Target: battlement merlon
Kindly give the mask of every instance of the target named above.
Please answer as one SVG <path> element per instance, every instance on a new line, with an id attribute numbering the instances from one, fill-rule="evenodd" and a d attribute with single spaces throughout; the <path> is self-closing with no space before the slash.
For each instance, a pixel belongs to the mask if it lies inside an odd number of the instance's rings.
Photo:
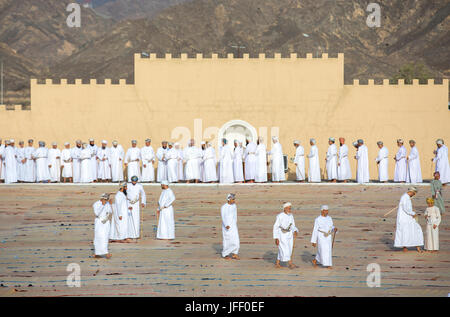
<path id="1" fill-rule="evenodd" d="M 282 57 L 282 53 L 274 53 L 274 57 L 269 57 L 264 53 L 259 53 L 257 57 L 250 58 L 249 54 L 247 53 L 242 54 L 242 58 L 237 58 L 234 53 L 227 53 L 226 57 L 221 57 L 216 53 L 211 53 L 211 57 L 207 57 L 202 53 L 198 53 L 194 56 L 190 56 L 186 53 L 181 53 L 179 57 L 173 57 L 171 53 L 167 53 L 162 57 L 157 57 L 157 53 L 152 53 L 148 54 L 148 57 L 144 57 L 141 53 L 134 53 L 135 61 L 142 60 L 158 61 L 171 60 L 202 60 L 206 59 L 213 60 L 234 60 L 238 61 L 247 60 L 277 60 L 281 59 L 286 60 L 295 60 L 299 59 L 308 60 L 312 59 L 317 60 L 324 60 L 331 59 L 327 53 L 322 53 L 321 57 L 313 58 L 313 53 L 307 53 L 305 57 L 299 57 L 297 53 L 292 53 L 287 57 Z M 344 53 L 338 53 L 337 57 L 332 59 L 343 60 L 344 58 Z"/>
<path id="2" fill-rule="evenodd" d="M 104 79 L 104 82 L 100 82 L 102 81 L 98 79 L 89 79 L 89 82 L 85 83 L 82 82 L 82 79 L 75 79 L 74 83 L 69 83 L 67 79 L 60 79 L 60 82 L 57 82 L 57 80 L 51 79 L 45 79 L 44 78 L 43 83 L 38 83 L 38 79 L 34 78 L 33 77 L 30 81 L 31 88 L 33 88 L 33 86 L 41 86 L 45 85 L 58 86 L 67 86 L 71 87 L 76 86 L 81 86 L 98 85 L 102 86 L 103 85 L 108 86 L 110 85 L 115 86 L 119 86 L 132 85 L 127 83 L 126 79 L 119 79 L 118 84 L 117 81 L 113 83 L 112 79 Z"/>
<path id="3" fill-rule="evenodd" d="M 419 79 L 413 79 L 412 83 L 410 84 L 406 84 L 404 79 L 398 79 L 398 82 L 393 82 L 392 83 L 390 79 L 383 79 L 382 83 L 378 84 L 379 83 L 376 84 L 374 79 L 368 79 L 368 80 L 367 84 L 360 84 L 360 80 L 358 79 L 353 79 L 353 83 L 351 84 L 346 84 L 346 86 L 360 87 L 383 86 L 399 86 L 412 87 L 443 86 L 448 87 L 449 83 L 449 79 L 443 79 L 441 84 L 437 83 L 435 79 L 429 79 L 428 78 L 427 83 L 423 84 L 419 83 Z"/>

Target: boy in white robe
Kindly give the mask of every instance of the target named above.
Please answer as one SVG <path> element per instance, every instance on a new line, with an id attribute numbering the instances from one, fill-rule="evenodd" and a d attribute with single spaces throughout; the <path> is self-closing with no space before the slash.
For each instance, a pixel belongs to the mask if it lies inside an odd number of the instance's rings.
<path id="1" fill-rule="evenodd" d="M 72 183 L 72 160 L 70 150 L 70 143 L 66 142 L 64 145 L 65 147 L 66 148 L 61 151 L 61 160 L 63 168 L 62 170 L 62 174 L 63 182 L 66 183 L 68 179 L 70 183 L 71 181 Z"/>
<path id="2" fill-rule="evenodd" d="M 238 229 L 237 224 L 237 207 L 235 201 L 235 194 L 227 194 L 227 203 L 221 206 L 221 210 L 222 226 L 223 240 L 223 244 L 222 257 L 226 259 L 240 259 L 238 255 L 240 244 Z"/>
<path id="3" fill-rule="evenodd" d="M 428 206 L 424 214 L 427 223 L 426 225 L 426 229 L 425 250 L 432 252 L 438 252 L 439 248 L 439 227 L 441 220 L 441 216 L 439 208 L 434 205 L 434 199 L 430 197 L 426 199 Z"/>
<path id="4" fill-rule="evenodd" d="M 242 143 L 237 140 L 234 140 L 233 164 L 233 169 L 234 181 L 237 183 L 242 183 L 244 182 L 243 161 L 243 152 Z"/>
<path id="5" fill-rule="evenodd" d="M 132 147 L 127 150 L 124 162 L 124 164 L 127 168 L 127 171 L 128 181 L 131 182 L 131 177 L 134 176 L 140 177 L 140 168 L 141 154 L 140 150 L 137 146 L 137 142 L 136 140 L 132 140 Z"/>
<path id="6" fill-rule="evenodd" d="M 301 182 L 305 181 L 305 157 L 304 148 L 300 145 L 300 141 L 296 140 L 294 142 L 294 146 L 296 149 L 295 157 L 294 157 L 293 161 L 296 167 L 296 181 Z"/>
<path id="7" fill-rule="evenodd" d="M 338 180 L 343 182 L 346 183 L 351 179 L 352 175 L 350 164 L 348 157 L 348 147 L 345 143 L 345 138 L 341 137 L 339 139 L 340 145 L 339 149 L 338 168 Z"/>
<path id="8" fill-rule="evenodd" d="M 140 207 L 145 209 L 146 203 L 146 195 L 142 185 L 138 183 L 138 176 L 133 176 L 130 183 L 127 186 L 126 194 L 128 202 L 129 209 L 128 216 L 128 238 L 136 240 L 140 238 L 140 220 L 141 214 Z"/>
<path id="9" fill-rule="evenodd" d="M 146 139 L 145 142 L 145 146 L 141 148 L 142 170 L 141 182 L 154 182 L 155 180 L 154 166 L 153 165 L 156 159 L 154 150 L 152 146 L 151 145 L 151 139 Z"/>
<path id="10" fill-rule="evenodd" d="M 156 156 L 158 160 L 157 173 L 157 182 L 161 182 L 167 180 L 168 175 L 167 174 L 167 160 L 166 155 L 168 150 L 167 146 L 168 142 L 167 141 L 163 141 L 161 147 L 157 149 Z"/>
<path id="11" fill-rule="evenodd" d="M 327 151 L 325 160 L 326 164 L 326 168 L 328 180 L 332 182 L 337 182 L 338 175 L 337 164 L 338 163 L 337 156 L 337 148 L 335 144 L 335 139 L 332 137 L 330 137 L 328 142 L 329 146 Z"/>
<path id="12" fill-rule="evenodd" d="M 61 172 L 61 151 L 57 148 L 57 144 L 58 143 L 54 142 L 52 144 L 52 148 L 48 150 L 48 162 L 49 170 L 50 182 L 54 183 L 56 182 L 60 182 Z"/>
<path id="13" fill-rule="evenodd" d="M 158 203 L 157 214 L 158 218 L 157 239 L 164 240 L 168 240 L 175 239 L 175 226 L 173 204 L 175 200 L 175 196 L 173 192 L 169 187 L 168 181 L 162 181 L 161 184 L 162 191 Z"/>
<path id="14" fill-rule="evenodd" d="M 97 158 L 98 162 L 97 167 L 98 165 L 97 177 L 98 181 L 103 182 L 110 182 L 111 180 L 111 171 L 110 154 L 110 150 L 107 146 L 107 141 L 103 140 L 100 148 L 97 149 L 96 160 Z"/>
<path id="15" fill-rule="evenodd" d="M 275 223 L 273 227 L 273 238 L 275 239 L 275 243 L 278 248 L 278 253 L 275 268 L 281 268 L 280 262 L 287 262 L 290 269 L 297 267 L 293 263 L 292 259 L 292 255 L 294 247 L 294 239 L 296 239 L 298 234 L 298 230 L 295 225 L 295 221 L 293 216 L 291 212 L 291 204 L 292 203 L 288 202 L 283 205 L 283 211 L 277 215 Z"/>
<path id="16" fill-rule="evenodd" d="M 321 182 L 320 166 L 319 159 L 318 149 L 316 145 L 316 140 L 312 138 L 310 141 L 311 148 L 310 149 L 310 153 L 307 157 L 309 158 L 309 167 L 308 178 L 308 182 Z"/>
<path id="17" fill-rule="evenodd" d="M 328 214 L 329 208 L 326 204 L 321 207 L 321 215 L 316 218 L 314 224 L 311 240 L 312 246 L 315 247 L 317 246 L 317 252 L 315 257 L 312 261 L 314 267 L 317 267 L 317 263 L 321 264 L 321 265 L 330 269 L 332 268 L 332 243 L 335 232 L 337 232 L 337 228 L 334 227 L 332 219 Z"/>
<path id="18" fill-rule="evenodd" d="M 103 257 L 104 255 L 107 259 L 111 258 L 112 254 L 108 252 L 108 246 L 111 224 L 112 212 L 110 195 L 106 193 L 101 195 L 101 199 L 93 204 L 93 208 L 95 216 L 95 220 L 94 247 L 94 256 L 92 257 L 99 258 Z"/>
<path id="19" fill-rule="evenodd" d="M 388 153 L 389 155 L 388 149 L 384 146 L 382 141 L 377 141 L 377 145 L 380 150 L 379 150 L 377 158 L 375 159 L 378 166 L 378 173 L 379 181 L 382 182 L 386 183 L 388 180 L 389 175 L 388 174 Z"/>
<path id="20" fill-rule="evenodd" d="M 109 238 L 110 238 L 111 242 L 129 243 L 131 239 L 128 239 L 128 225 L 129 217 L 128 213 L 129 209 L 127 197 L 127 182 L 122 182 L 119 186 L 119 190 L 115 196 L 113 208 L 113 215 L 111 221 L 111 226 Z"/>
<path id="21" fill-rule="evenodd" d="M 409 140 L 409 144 L 411 148 L 410 152 L 406 159 L 408 164 L 407 171 L 407 182 L 412 183 L 422 183 L 422 177 L 420 160 L 419 153 L 416 146 L 416 142 L 413 140 Z"/>
<path id="22" fill-rule="evenodd" d="M 417 189 L 414 187 L 410 187 L 407 192 L 402 195 L 398 208 L 397 215 L 395 237 L 394 243 L 394 247 L 399 248 L 403 248 L 404 252 L 408 251 L 407 247 L 415 247 L 419 253 L 423 252 L 420 247 L 424 245 L 422 229 L 416 219 L 418 215 L 413 211 L 411 199 L 417 192 Z"/>
<path id="23" fill-rule="evenodd" d="M 397 144 L 399 149 L 394 158 L 395 162 L 394 182 L 402 182 L 402 183 L 406 182 L 407 178 L 407 159 L 406 161 L 407 153 L 406 148 L 403 146 L 404 142 L 402 139 L 398 139 Z"/>

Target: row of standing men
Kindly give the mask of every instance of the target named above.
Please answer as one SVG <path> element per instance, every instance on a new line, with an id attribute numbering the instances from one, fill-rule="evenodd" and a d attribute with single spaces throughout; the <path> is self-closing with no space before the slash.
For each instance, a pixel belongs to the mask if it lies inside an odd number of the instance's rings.
<path id="1" fill-rule="evenodd" d="M 59 150 L 55 141 L 48 150 L 43 141 L 39 141 L 39 148 L 33 148 L 33 140 L 29 140 L 27 148 L 21 140 L 16 148 L 13 140 L 7 140 L 4 145 L 0 143 L 0 179 L 7 183 L 24 182 L 54 182 L 67 181 L 77 183 L 106 182 L 120 182 L 124 180 L 124 165 L 128 181 L 134 175 L 138 176 L 141 182 L 161 182 L 165 179 L 171 183 L 183 181 L 208 183 L 213 182 L 228 183 L 251 182 L 268 182 L 269 161 L 271 165 L 272 183 L 285 181 L 285 165 L 282 147 L 277 137 L 273 137 L 271 151 L 267 151 L 263 140 L 260 136 L 255 143 L 248 137 L 245 149 L 240 141 L 235 140 L 233 148 L 224 138 L 219 149 L 218 164 L 215 148 L 208 142 L 202 142 L 200 148 L 196 147 L 193 139 L 184 150 L 180 148 L 180 144 L 163 141 L 161 147 L 154 151 L 150 139 L 146 139 L 144 147 L 138 149 L 136 140 L 131 141 L 131 146 L 126 153 L 121 145 L 115 140 L 110 148 L 107 141 L 103 140 L 99 148 L 91 138 L 87 144 L 77 140 L 75 147 L 71 148 L 69 143 L 65 143 L 63 150 Z M 344 138 L 339 138 L 340 147 L 338 151 L 334 138 L 329 138 L 329 145 L 325 159 L 325 167 L 321 176 L 320 161 L 315 139 L 310 139 L 309 168 L 307 178 L 305 172 L 305 151 L 299 140 L 293 141 L 296 148 L 295 157 L 291 158 L 296 167 L 296 181 L 320 182 L 323 180 L 348 182 L 352 177 L 349 158 L 349 151 Z M 414 140 L 409 141 L 411 149 L 408 155 L 403 139 L 397 140 L 398 150 L 394 157 L 395 163 L 394 182 L 405 182 L 418 183 L 422 182 L 422 177 L 419 153 Z M 368 152 L 363 140 L 359 139 L 352 144 L 356 149 L 355 157 L 357 164 L 356 182 L 361 183 L 368 183 L 370 178 Z M 435 171 L 440 172 L 442 184 L 450 182 L 450 171 L 448 159 L 448 149 L 441 138 L 436 141 L 437 148 L 434 152 Z M 380 140 L 377 144 L 380 150 L 375 160 L 378 168 L 378 181 L 387 182 L 389 178 L 388 169 L 389 151 Z M 154 165 L 158 161 L 156 175 Z"/>

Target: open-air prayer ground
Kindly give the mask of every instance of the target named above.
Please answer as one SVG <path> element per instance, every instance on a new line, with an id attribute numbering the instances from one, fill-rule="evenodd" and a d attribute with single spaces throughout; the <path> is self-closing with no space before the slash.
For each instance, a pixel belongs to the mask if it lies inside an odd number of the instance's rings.
<path id="1" fill-rule="evenodd" d="M 450 245 L 449 208 L 450 188 L 444 188 L 443 193 L 447 208 L 440 226 L 440 253 L 418 253 L 412 249 L 406 253 L 393 248 L 396 210 L 384 219 L 382 215 L 398 204 L 401 195 L 406 191 L 407 185 L 373 186 L 349 185 L 278 185 L 250 185 L 223 186 L 171 186 L 177 198 L 175 203 L 176 239 L 171 242 L 155 240 L 154 230 L 156 202 L 161 191 L 158 185 L 144 185 L 148 203 L 144 211 L 144 238 L 137 244 L 110 244 L 111 260 L 90 258 L 93 252 L 94 217 L 92 206 L 102 192 L 116 192 L 117 185 L 26 185 L 0 186 L 0 296 L 91 296 L 114 295 L 164 296 L 446 296 L 450 291 Z M 281 203 L 291 200 L 296 224 L 300 232 L 295 244 L 293 259 L 298 269 L 274 268 L 277 250 L 272 237 L 272 229 L 277 213 L 281 212 Z M 320 204 L 328 204 L 335 226 L 339 229 L 334 246 L 332 271 L 321 267 L 314 269 L 311 264 L 315 251 L 310 242 L 314 219 L 320 215 Z M 230 191 L 237 193 L 238 223 L 241 245 L 240 252 L 241 260 L 225 260 L 221 258 L 222 239 L 220 209 Z M 369 288 L 365 282 L 369 273 L 365 270 L 370 262 L 381 265 L 381 287 Z M 81 266 L 81 288 L 66 286 L 67 267 L 71 262 Z M 427 185 L 418 186 L 419 192 L 413 200 L 413 209 L 423 214 L 426 207 L 425 198 L 431 195 Z M 420 223 L 425 233 L 425 220 L 421 215 Z"/>

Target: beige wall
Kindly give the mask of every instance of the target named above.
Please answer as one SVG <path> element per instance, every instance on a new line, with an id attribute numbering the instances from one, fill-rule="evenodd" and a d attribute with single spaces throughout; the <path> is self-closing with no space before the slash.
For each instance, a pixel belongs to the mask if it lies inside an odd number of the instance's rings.
<path id="1" fill-rule="evenodd" d="M 297 58 L 295 54 L 288 58 L 281 58 L 278 54 L 273 58 L 250 58 L 246 55 L 242 59 L 219 58 L 215 55 L 210 58 L 187 58 L 185 54 L 178 58 L 156 58 L 153 54 L 148 58 L 142 58 L 137 54 L 135 58 L 135 85 L 130 85 L 121 80 L 120 84 L 112 85 L 108 79 L 105 84 L 97 84 L 95 80 L 83 85 L 80 80 L 73 84 L 68 84 L 63 79 L 61 84 L 53 84 L 48 79 L 46 84 L 37 84 L 37 80 L 31 80 L 31 111 L 5 110 L 4 106 L 0 106 L 1 137 L 6 138 L 44 140 L 48 142 L 56 141 L 60 144 L 80 138 L 84 140 L 93 137 L 98 143 L 105 138 L 110 143 L 115 138 L 127 149 L 131 139 L 137 139 L 141 147 L 145 138 L 151 137 L 156 149 L 162 139 L 183 141 L 188 137 L 172 139 L 185 127 L 198 142 L 215 130 L 207 127 L 220 127 L 228 121 L 238 119 L 248 122 L 268 139 L 274 134 L 278 134 L 285 153 L 291 157 L 294 153 L 293 140 L 298 138 L 309 153 L 309 138 L 316 138 L 323 168 L 328 137 L 346 137 L 352 156 L 355 151 L 350 142 L 363 137 L 369 149 L 371 179 L 376 177 L 377 169 L 374 160 L 378 150 L 375 142 L 382 139 L 393 157 L 397 149 L 395 142 L 396 138 L 415 139 L 420 153 L 424 178 L 430 178 L 430 163 L 435 139 L 440 137 L 448 142 L 450 138 L 450 112 L 448 108 L 448 80 L 437 86 L 432 80 L 426 85 L 405 85 L 401 82 L 397 85 L 390 85 L 385 81 L 383 85 L 360 85 L 356 82 L 352 85 L 343 85 L 344 58 L 342 53 L 336 58 L 312 58 L 311 53 L 305 58 Z M 201 119 L 201 126 L 194 131 L 194 119 Z M 390 177 L 393 178 L 394 162 L 390 159 Z M 355 177 L 355 161 L 351 159 L 352 172 Z"/>

